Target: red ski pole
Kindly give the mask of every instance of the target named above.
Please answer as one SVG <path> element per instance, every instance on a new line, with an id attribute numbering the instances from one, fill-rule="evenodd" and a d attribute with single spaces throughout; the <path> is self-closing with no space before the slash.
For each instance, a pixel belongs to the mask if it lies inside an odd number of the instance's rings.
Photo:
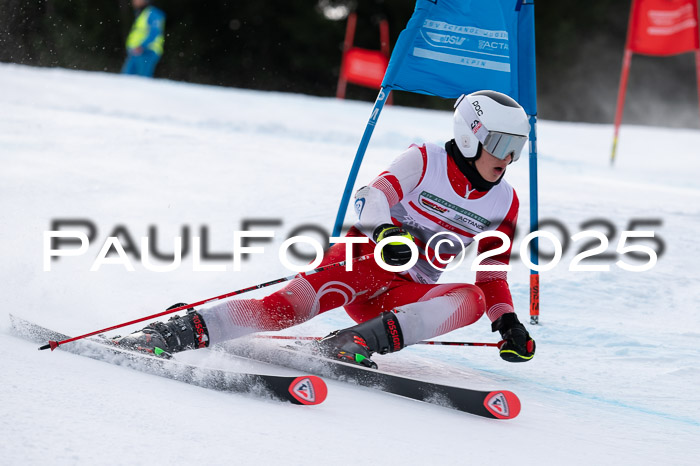
<path id="1" fill-rule="evenodd" d="M 434 345 L 461 346 L 470 346 L 493 347 L 499 347 L 501 343 L 500 342 L 496 343 L 484 342 L 470 342 L 448 341 L 421 341 L 417 344 Z"/>
<path id="2" fill-rule="evenodd" d="M 154 319 L 165 315 L 174 313 L 188 308 L 201 305 L 266 287 L 288 281 L 298 277 L 302 277 L 310 275 L 334 268 L 345 266 L 348 261 L 341 261 L 339 262 L 322 266 L 307 272 L 303 272 L 256 285 L 190 304 L 187 304 L 158 313 L 127 322 L 92 332 L 79 336 L 56 342 L 50 340 L 47 345 L 41 346 L 38 350 L 45 350 L 50 348 L 52 351 L 61 345 L 78 340 L 147 320 Z M 373 257 L 373 253 L 351 259 L 353 264 Z"/>
<path id="3" fill-rule="evenodd" d="M 463 346 L 470 346 L 493 347 L 499 347 L 500 343 L 471 342 L 445 341 L 420 341 L 415 344 L 432 345 Z M 270 335 L 256 335 L 255 338 L 271 339 L 294 340 L 319 340 L 323 337 L 301 336 L 292 336 Z"/>

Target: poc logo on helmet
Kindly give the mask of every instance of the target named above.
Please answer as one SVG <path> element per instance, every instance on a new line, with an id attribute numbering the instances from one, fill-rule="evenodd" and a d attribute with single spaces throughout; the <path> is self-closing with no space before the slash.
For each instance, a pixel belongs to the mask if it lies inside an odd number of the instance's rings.
<path id="1" fill-rule="evenodd" d="M 483 112 L 480 106 L 478 101 L 474 101 L 472 104 L 476 113 L 478 116 L 482 116 L 483 114 Z"/>

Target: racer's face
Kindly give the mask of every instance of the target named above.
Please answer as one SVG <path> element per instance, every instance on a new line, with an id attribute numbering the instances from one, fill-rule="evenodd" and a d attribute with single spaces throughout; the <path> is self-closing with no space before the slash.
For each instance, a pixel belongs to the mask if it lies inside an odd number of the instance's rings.
<path id="1" fill-rule="evenodd" d="M 507 155 L 505 159 L 502 160 L 494 156 L 483 148 L 482 150 L 482 154 L 474 163 L 474 165 L 481 176 L 488 182 L 496 182 L 502 176 L 505 171 L 507 166 L 512 162 L 512 154 Z"/>

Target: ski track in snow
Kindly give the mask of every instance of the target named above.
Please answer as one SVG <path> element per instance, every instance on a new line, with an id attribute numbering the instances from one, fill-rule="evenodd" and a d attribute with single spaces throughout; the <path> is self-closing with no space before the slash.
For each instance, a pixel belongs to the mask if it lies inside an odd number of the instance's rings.
<path id="1" fill-rule="evenodd" d="M 157 312 L 178 301 L 192 302 L 290 274 L 278 264 L 276 249 L 296 226 L 312 223 L 330 229 L 345 179 L 371 109 L 370 103 L 269 92 L 222 88 L 114 75 L 0 64 L 0 196 L 3 294 L 7 310 L 0 311 L 0 437 L 2 464 L 138 464 L 155 462 L 230 464 L 331 462 L 356 465 L 359 455 L 379 464 L 646 464 L 694 465 L 700 455 L 700 370 L 700 281 L 698 237 L 700 233 L 699 130 L 622 126 L 615 168 L 609 166 L 612 126 L 541 121 L 538 125 L 540 219 L 557 219 L 573 236 L 588 220 L 605 219 L 617 229 L 608 250 L 612 252 L 632 219 L 661 220 L 653 229 L 666 248 L 653 270 L 636 274 L 619 269 L 611 260 L 608 272 L 570 272 L 567 268 L 583 243 L 571 243 L 557 268 L 541 274 L 541 326 L 529 328 L 539 346 L 536 358 L 527 364 L 506 364 L 490 348 L 414 347 L 376 358 L 382 368 L 420 378 L 473 388 L 513 390 L 522 400 L 524 410 L 515 421 L 492 421 L 330 380 L 328 401 L 317 407 L 302 407 L 250 396 L 215 392 L 61 352 L 36 352 L 36 345 L 10 335 L 8 312 L 68 334 L 79 334 Z M 88 271 L 105 240 L 118 226 L 124 226 L 140 251 L 139 238 L 156 226 L 158 251 L 172 251 L 174 235 L 200 235 L 202 226 L 208 227 L 210 253 L 231 252 L 233 232 L 250 218 L 282 219 L 264 253 L 244 262 L 243 270 L 220 272 L 193 272 L 191 253 L 174 272 L 155 273 L 134 262 L 134 273 L 119 265 L 104 264 L 98 272 Z M 441 143 L 451 136 L 451 113 L 388 106 L 383 112 L 358 178 L 358 188 L 382 171 L 410 143 Z M 98 229 L 86 256 L 54 259 L 51 272 L 43 272 L 43 234 L 55 219 L 89 219 Z M 516 309 L 525 321 L 528 307 L 528 270 L 516 255 L 529 224 L 528 160 L 524 154 L 506 176 L 520 196 L 521 210 L 510 282 Z M 294 375 L 289 369 L 232 359 L 218 350 L 177 355 L 184 361 L 232 369 Z M 340 309 L 282 333 L 294 335 L 321 335 L 353 323 Z M 446 340 L 495 341 L 486 319 L 442 337 Z M 472 281 L 473 250 L 459 269 L 444 275 L 444 281 Z M 272 289 L 249 293 L 259 298 Z"/>

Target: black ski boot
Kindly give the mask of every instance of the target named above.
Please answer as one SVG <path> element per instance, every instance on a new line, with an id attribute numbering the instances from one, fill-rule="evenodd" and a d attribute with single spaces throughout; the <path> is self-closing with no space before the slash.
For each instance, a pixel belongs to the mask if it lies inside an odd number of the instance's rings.
<path id="1" fill-rule="evenodd" d="M 156 321 L 149 324 L 143 329 L 123 337 L 117 336 L 112 339 L 113 343 L 126 348 L 153 354 L 160 357 L 170 358 L 173 353 L 191 349 L 208 347 L 209 343 L 208 333 L 203 319 L 193 308 L 189 308 L 185 316 L 174 316 L 164 323 Z M 185 305 L 185 303 L 178 303 L 167 309 L 171 309 Z"/>
<path id="2" fill-rule="evenodd" d="M 384 312 L 379 316 L 368 321 L 346 329 L 335 331 L 318 342 L 319 350 L 327 357 L 375 369 L 379 366 L 370 359 L 372 353 L 386 354 L 400 350 L 404 347 L 402 334 L 399 323 L 394 313 Z"/>

